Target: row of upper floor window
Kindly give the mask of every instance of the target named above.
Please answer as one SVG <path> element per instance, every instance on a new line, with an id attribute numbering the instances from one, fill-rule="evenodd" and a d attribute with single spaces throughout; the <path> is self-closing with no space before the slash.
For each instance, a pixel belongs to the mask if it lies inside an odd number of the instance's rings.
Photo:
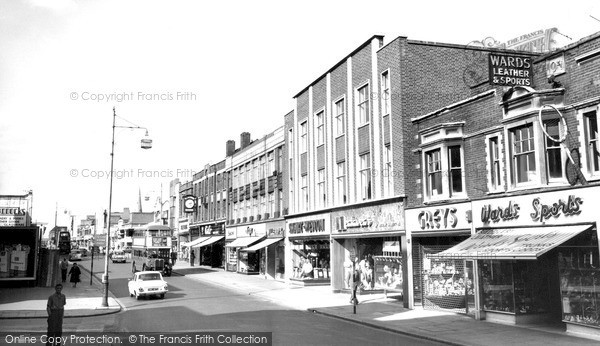
<path id="1" fill-rule="evenodd" d="M 533 115 L 507 123 L 500 130 L 485 135 L 485 171 L 473 162 L 464 161 L 466 156 L 471 156 L 476 153 L 465 153 L 465 142 L 460 128 L 455 131 L 458 135 L 422 144 L 420 152 L 423 198 L 424 202 L 467 197 L 467 184 L 472 183 L 474 188 L 483 189 L 488 193 L 497 193 L 522 189 L 573 184 L 580 180 L 593 180 L 600 179 L 600 154 L 598 142 L 598 105 L 577 111 L 577 125 L 569 125 L 556 112 L 540 117 Z M 478 144 L 468 146 L 479 151 L 483 147 Z M 482 141 L 481 137 L 472 139 Z"/>
<path id="2" fill-rule="evenodd" d="M 299 201 L 295 207 L 293 178 L 289 186 L 291 212 L 301 212 L 343 205 L 349 203 L 366 201 L 376 198 L 392 197 L 394 193 L 394 182 L 392 148 L 390 144 L 383 146 L 383 160 L 381 168 L 372 167 L 372 153 L 368 152 L 358 155 L 356 159 L 357 173 L 353 181 L 349 179 L 347 160 L 336 162 L 331 173 L 325 168 L 317 170 L 314 179 L 314 188 L 309 187 L 309 174 L 301 174 L 299 181 Z M 376 186 L 373 178 L 380 175 L 382 179 L 382 186 Z M 293 159 L 290 159 L 290 167 L 293 167 Z"/>
<path id="3" fill-rule="evenodd" d="M 279 147 L 236 167 L 231 170 L 231 179 L 232 177 L 231 187 L 236 188 L 250 184 L 277 174 L 283 165 L 283 152 L 282 147 Z"/>
<path id="4" fill-rule="evenodd" d="M 383 117 L 391 113 L 391 102 L 392 96 L 391 89 L 390 72 L 387 70 L 380 74 L 380 92 L 376 93 L 371 92 L 370 82 L 366 82 L 355 90 L 355 117 L 357 126 L 361 127 L 369 124 L 371 119 L 372 101 L 376 98 L 381 101 L 381 113 Z M 333 136 L 338 137 L 343 135 L 347 132 L 348 115 L 347 108 L 348 106 L 347 99 L 344 95 L 332 102 L 332 111 Z M 314 139 L 314 145 L 319 146 L 325 144 L 326 126 L 327 123 L 325 119 L 326 115 L 325 109 L 320 109 L 313 115 Z M 305 153 L 308 149 L 308 120 L 304 120 L 300 122 L 298 129 L 299 133 L 299 153 Z M 288 150 L 291 158 L 293 155 L 293 147 L 291 145 Z"/>

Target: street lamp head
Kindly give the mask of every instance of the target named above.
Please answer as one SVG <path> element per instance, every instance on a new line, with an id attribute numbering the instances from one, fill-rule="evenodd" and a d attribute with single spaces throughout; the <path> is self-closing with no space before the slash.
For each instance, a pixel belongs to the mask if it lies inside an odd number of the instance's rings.
<path id="1" fill-rule="evenodd" d="M 150 139 L 148 135 L 148 131 L 146 129 L 146 133 L 145 136 L 141 141 L 141 148 L 144 149 L 148 149 L 152 148 L 152 139 Z"/>

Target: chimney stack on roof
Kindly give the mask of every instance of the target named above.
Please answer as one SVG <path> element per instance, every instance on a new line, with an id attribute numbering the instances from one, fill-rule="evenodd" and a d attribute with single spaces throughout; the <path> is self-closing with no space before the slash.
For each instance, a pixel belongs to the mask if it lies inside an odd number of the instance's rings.
<path id="1" fill-rule="evenodd" d="M 249 132 L 242 132 L 240 138 L 241 140 L 240 149 L 243 149 L 247 147 L 251 142 L 251 137 Z"/>
<path id="2" fill-rule="evenodd" d="M 231 156 L 234 154 L 235 150 L 235 141 L 233 140 L 228 140 L 226 143 L 226 156 Z"/>

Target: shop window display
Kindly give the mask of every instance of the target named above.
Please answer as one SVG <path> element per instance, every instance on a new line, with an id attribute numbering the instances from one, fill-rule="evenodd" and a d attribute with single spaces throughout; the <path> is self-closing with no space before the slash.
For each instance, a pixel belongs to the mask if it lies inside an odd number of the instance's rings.
<path id="1" fill-rule="evenodd" d="M 576 323 L 600 327 L 600 263 L 598 247 L 598 242 L 595 230 L 586 233 L 558 249 L 558 262 L 560 277 L 560 290 L 561 292 L 563 321 L 571 323 Z"/>
<path id="2" fill-rule="evenodd" d="M 390 290 L 402 292 L 403 287 L 402 270 L 402 258 L 398 256 L 373 256 L 374 264 L 374 289 Z"/>
<path id="3" fill-rule="evenodd" d="M 519 315 L 530 314 L 544 314 L 550 312 L 549 304 L 550 304 L 549 288 L 552 284 L 549 280 L 556 267 L 551 265 L 551 255 L 531 261 L 489 260 L 482 261 L 481 272 L 483 304 L 484 310 L 512 313 Z"/>
<path id="4" fill-rule="evenodd" d="M 240 273 L 257 274 L 259 270 L 259 264 L 260 258 L 259 253 L 254 253 L 250 252 L 240 251 L 239 254 L 239 267 L 238 272 Z"/>
<path id="5" fill-rule="evenodd" d="M 312 240 L 312 241 L 299 242 L 295 247 L 293 251 L 293 264 L 294 266 L 292 279 L 299 280 L 329 280 L 330 276 L 329 267 L 329 242 L 327 241 Z"/>
<path id="6" fill-rule="evenodd" d="M 423 291 L 425 300 L 435 305 L 447 309 L 464 309 L 467 303 L 466 297 L 473 295 L 473 288 L 471 278 L 465 275 L 465 270 L 464 260 L 430 259 L 425 257 L 423 265 L 424 274 Z"/>
<path id="7" fill-rule="evenodd" d="M 236 248 L 228 247 L 226 251 L 227 266 L 227 270 L 230 271 L 237 271 L 237 263 L 238 261 L 237 252 Z"/>
<path id="8" fill-rule="evenodd" d="M 498 261 L 486 260 L 481 262 L 480 268 L 481 272 L 480 276 L 482 283 L 483 293 L 483 297 L 482 301 L 484 310 L 489 310 L 514 313 L 514 296 L 513 289 L 512 266 L 512 262 L 508 261 Z"/>

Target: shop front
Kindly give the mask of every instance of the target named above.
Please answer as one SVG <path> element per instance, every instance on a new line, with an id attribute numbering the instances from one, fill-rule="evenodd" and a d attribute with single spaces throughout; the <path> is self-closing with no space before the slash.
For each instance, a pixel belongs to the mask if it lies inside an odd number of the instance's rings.
<path id="1" fill-rule="evenodd" d="M 403 275 L 405 264 L 403 253 L 406 253 L 406 237 L 403 206 L 401 200 L 395 199 L 394 201 L 383 204 L 354 208 L 342 209 L 338 211 L 332 212 L 332 269 L 332 288 L 337 292 L 350 289 L 351 283 L 350 277 L 352 268 L 347 265 L 357 257 L 359 260 L 359 267 L 361 271 L 361 278 L 360 287 L 362 291 L 377 291 L 393 293 L 396 297 L 401 298 L 405 289 L 405 282 Z"/>
<path id="2" fill-rule="evenodd" d="M 225 256 L 226 256 L 226 271 L 234 271 L 241 274 L 255 275 L 259 274 L 260 262 L 259 253 L 255 252 L 241 251 L 265 239 L 266 233 L 266 225 L 263 223 L 234 227 L 228 227 L 226 231 Z"/>
<path id="3" fill-rule="evenodd" d="M 32 193 L 24 195 L 10 195 L 0 196 L 0 283 L 4 281 L 23 280 L 31 281 L 36 280 L 39 247 L 40 241 L 40 232 L 36 225 L 31 223 L 32 199 Z M 48 256 L 48 267 L 57 267 L 58 263 L 58 251 L 56 251 L 55 256 Z"/>
<path id="4" fill-rule="evenodd" d="M 473 202 L 473 211 L 481 214 L 474 220 L 476 233 L 460 244 L 439 254 L 440 259 L 458 258 L 471 259 L 477 262 L 479 280 L 479 301 L 478 306 L 486 320 L 515 324 L 549 322 L 564 322 L 568 332 L 600 335 L 600 270 L 599 247 L 597 228 L 599 216 L 594 202 L 600 193 L 600 186 L 589 187 L 484 200 Z"/>
<path id="5" fill-rule="evenodd" d="M 330 264 L 330 238 L 331 232 L 330 213 L 307 216 L 291 218 L 286 220 L 287 228 L 286 256 L 287 260 L 286 271 L 286 277 L 290 279 L 293 283 L 301 285 L 329 285 L 331 280 Z"/>
<path id="6" fill-rule="evenodd" d="M 419 305 L 426 309 L 439 310 L 445 310 L 460 313 L 469 313 L 474 312 L 475 306 L 473 263 L 461 258 L 441 258 L 435 255 L 448 249 L 468 238 L 472 233 L 471 202 L 464 203 L 446 204 L 430 207 L 407 209 L 405 214 L 407 234 L 407 253 L 407 271 L 409 272 L 407 276 L 409 291 L 408 307 Z"/>
<path id="7" fill-rule="evenodd" d="M 267 235 L 265 239 L 251 246 L 242 249 L 239 251 L 248 253 L 248 256 L 255 256 L 258 260 L 258 268 L 259 274 L 269 279 L 283 280 L 285 271 L 285 245 L 284 241 L 285 233 L 285 222 L 281 220 L 276 222 L 266 223 L 267 231 Z"/>
<path id="8" fill-rule="evenodd" d="M 198 263 L 200 265 L 209 266 L 213 268 L 222 268 L 224 265 L 224 243 L 225 245 L 224 223 L 210 223 L 212 224 L 201 225 L 200 228 L 201 237 L 198 239 L 203 239 L 190 247 L 197 253 Z"/>

